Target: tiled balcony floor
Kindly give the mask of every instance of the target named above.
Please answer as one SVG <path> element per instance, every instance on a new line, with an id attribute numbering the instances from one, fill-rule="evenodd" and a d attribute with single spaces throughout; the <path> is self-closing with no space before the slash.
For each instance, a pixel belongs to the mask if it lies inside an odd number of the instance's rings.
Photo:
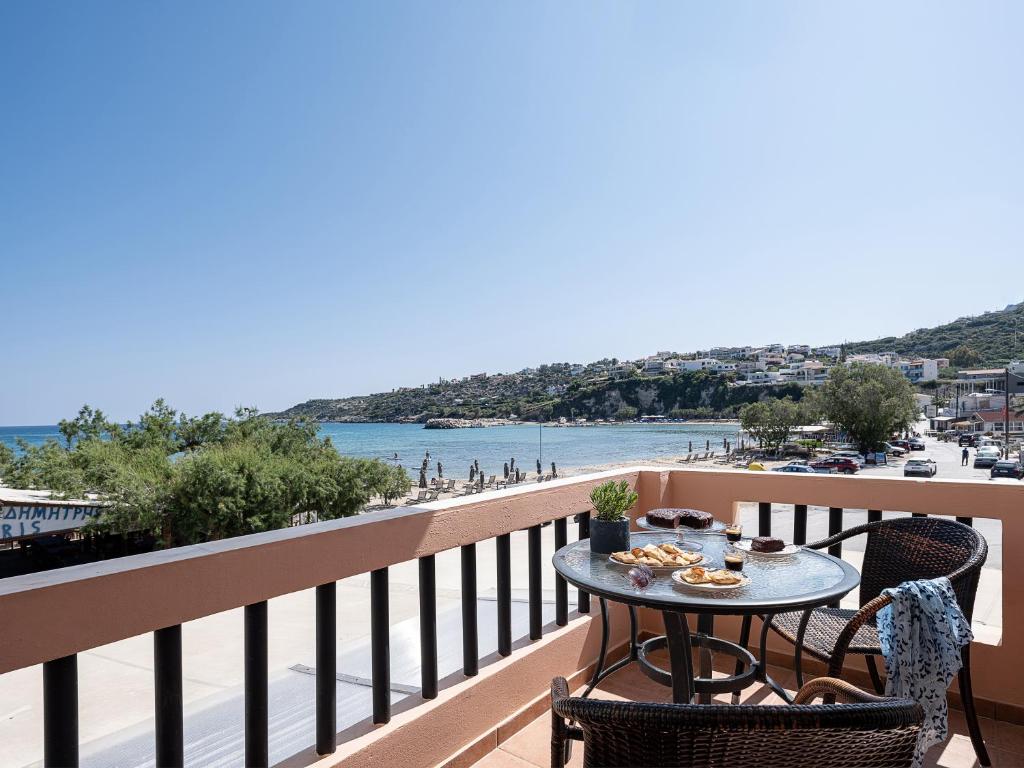
<path id="1" fill-rule="evenodd" d="M 546 712 L 475 764 L 475 768 L 547 768 L 550 764 L 550 715 Z M 643 675 L 635 665 L 629 665 L 604 681 L 593 695 L 605 699 L 669 702 L 671 697 L 668 689 L 653 682 Z M 959 711 L 950 710 L 950 734 L 946 742 L 933 748 L 926 757 L 924 768 L 971 768 L 978 766 L 963 716 Z M 1024 766 L 1024 726 L 982 718 L 981 723 L 993 765 L 1000 768 Z M 778 704 L 782 700 L 765 687 L 751 687 L 740 697 L 744 704 Z M 771 676 L 791 691 L 795 691 L 795 678 L 791 671 L 780 668 L 771 668 Z M 583 765 L 583 744 L 576 742 L 574 746 L 570 767 L 579 768 Z M 729 694 L 714 697 L 717 702 L 729 703 Z"/>

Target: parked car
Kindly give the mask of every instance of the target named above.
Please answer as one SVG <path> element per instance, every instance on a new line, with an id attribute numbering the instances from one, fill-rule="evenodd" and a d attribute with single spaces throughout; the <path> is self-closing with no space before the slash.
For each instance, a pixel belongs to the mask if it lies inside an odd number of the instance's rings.
<path id="1" fill-rule="evenodd" d="M 937 466 L 934 460 L 925 457 L 908 459 L 904 467 L 904 477 L 933 477 L 937 472 Z"/>
<path id="2" fill-rule="evenodd" d="M 832 456 L 821 460 L 813 462 L 810 466 L 816 470 L 823 470 L 834 471 L 844 474 L 856 474 L 859 470 L 861 465 L 849 458 L 841 456 Z"/>
<path id="3" fill-rule="evenodd" d="M 890 440 L 890 444 L 896 447 L 908 452 L 911 450 L 909 441 L 900 439 Z"/>
<path id="4" fill-rule="evenodd" d="M 791 464 L 773 468 L 774 472 L 794 473 L 815 474 L 817 471 L 809 465 L 803 464 Z"/>
<path id="5" fill-rule="evenodd" d="M 915 438 L 909 439 L 909 450 L 914 451 L 925 450 L 926 446 L 924 441 L 920 438 Z"/>
<path id="6" fill-rule="evenodd" d="M 976 436 L 971 434 L 961 434 L 958 439 L 958 447 L 974 447 L 976 444 Z"/>
<path id="7" fill-rule="evenodd" d="M 992 467 L 990 473 L 990 477 L 994 478 L 999 477 L 1004 477 L 1013 478 L 1018 480 L 1024 478 L 1024 466 L 1019 461 L 1013 460 L 998 460 Z"/>
<path id="8" fill-rule="evenodd" d="M 979 448 L 976 453 L 973 464 L 973 468 L 991 468 L 1001 459 L 1001 452 L 998 448 L 989 446 Z"/>
<path id="9" fill-rule="evenodd" d="M 846 458 L 851 460 L 857 463 L 859 468 L 862 468 L 866 462 L 866 456 L 855 451 L 850 451 L 844 450 L 832 453 L 829 458 L 835 457 Z"/>
<path id="10" fill-rule="evenodd" d="M 907 453 L 907 449 L 897 446 L 890 442 L 882 442 L 882 449 L 886 454 L 898 457 L 902 457 Z"/>

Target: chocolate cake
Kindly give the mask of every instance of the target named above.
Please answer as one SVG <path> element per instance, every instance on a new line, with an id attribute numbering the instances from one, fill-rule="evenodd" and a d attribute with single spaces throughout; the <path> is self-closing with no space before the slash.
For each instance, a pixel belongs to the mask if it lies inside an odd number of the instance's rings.
<path id="1" fill-rule="evenodd" d="M 709 513 L 701 510 L 691 509 L 680 509 L 680 524 L 684 526 L 696 529 L 703 529 L 711 527 L 714 522 L 714 517 Z"/>
<path id="2" fill-rule="evenodd" d="M 680 510 L 663 508 L 661 509 L 652 509 L 646 513 L 646 520 L 650 525 L 665 528 L 675 528 L 679 526 L 680 522 Z"/>
<path id="3" fill-rule="evenodd" d="M 785 543 L 780 539 L 768 536 L 760 536 L 752 538 L 750 547 L 752 551 L 769 553 L 778 552 L 784 549 Z"/>
<path id="4" fill-rule="evenodd" d="M 666 528 L 674 528 L 682 526 L 698 529 L 710 528 L 714 521 L 713 516 L 709 513 L 700 510 L 679 508 L 662 508 L 650 510 L 646 515 L 647 522 L 654 526 Z"/>

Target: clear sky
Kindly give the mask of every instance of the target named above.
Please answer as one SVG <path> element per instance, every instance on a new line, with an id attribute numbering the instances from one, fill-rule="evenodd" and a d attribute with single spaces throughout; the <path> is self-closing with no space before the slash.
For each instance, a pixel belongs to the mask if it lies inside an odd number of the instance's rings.
<path id="1" fill-rule="evenodd" d="M 510 371 L 537 364 L 746 343 L 822 343 L 897 334 L 1021 300 L 1024 235 L 1024 3 L 620 2 L 55 2 L 7 0 L 0 7 L 0 424 L 54 423 L 87 402 L 116 417 L 134 417 L 159 395 L 191 413 L 248 403 L 272 411 L 312 397 L 358 394 L 477 372 Z"/>

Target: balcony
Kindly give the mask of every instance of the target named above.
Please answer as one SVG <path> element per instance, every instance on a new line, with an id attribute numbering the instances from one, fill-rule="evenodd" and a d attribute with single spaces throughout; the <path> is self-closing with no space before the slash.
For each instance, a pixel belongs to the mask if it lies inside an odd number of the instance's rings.
<path id="1" fill-rule="evenodd" d="M 939 514 L 968 521 L 985 535 L 991 548 L 975 611 L 972 657 L 976 697 L 992 756 L 1008 761 L 1024 740 L 1024 679 L 1019 673 L 1024 640 L 1024 564 L 1016 556 L 1003 563 L 1003 541 L 1024 543 L 1023 490 L 1012 484 L 651 468 L 640 466 L 485 494 L 0 581 L 0 603 L 5 629 L 0 654 L 0 735 L 6 765 L 50 764 L 113 765 L 173 764 L 181 758 L 189 765 L 470 765 L 483 758 L 490 765 L 529 764 L 544 740 L 547 686 L 555 674 L 584 682 L 597 656 L 600 632 L 589 598 L 555 578 L 549 562 L 556 545 L 586 533 L 589 490 L 607 479 L 629 479 L 641 495 L 634 514 L 659 506 L 690 506 L 798 541 L 810 541 L 881 515 Z M 626 612 L 611 606 L 612 652 L 622 654 L 629 633 Z M 974 756 L 954 738 L 935 764 L 970 766 Z M 603 683 L 604 695 L 621 695 L 632 688 L 630 668 Z M 792 649 L 772 635 L 768 661 L 789 666 Z M 640 611 L 641 634 L 661 634 L 661 615 Z M 715 633 L 735 639 L 739 622 L 722 617 Z M 866 686 L 867 672 L 851 659 L 846 677 Z M 861 557 L 853 544 L 839 554 L 857 566 Z M 668 692 L 646 683 L 640 689 L 653 698 Z"/>

